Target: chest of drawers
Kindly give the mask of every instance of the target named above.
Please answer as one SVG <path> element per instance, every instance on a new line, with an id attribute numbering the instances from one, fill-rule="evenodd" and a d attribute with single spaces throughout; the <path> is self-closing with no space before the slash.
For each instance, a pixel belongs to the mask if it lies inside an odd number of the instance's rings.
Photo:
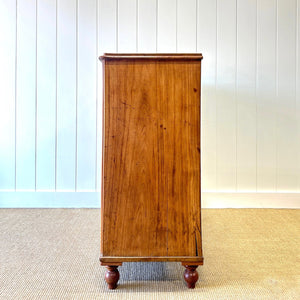
<path id="1" fill-rule="evenodd" d="M 198 278 L 196 268 L 203 263 L 201 235 L 201 216 L 200 203 L 201 193 L 200 170 L 200 120 L 201 54 L 105 54 L 100 57 L 103 65 L 103 150 L 101 210 L 101 265 L 107 266 L 106 280 L 110 288 L 116 288 L 119 277 L 118 267 L 124 262 L 145 261 L 179 261 L 185 266 L 184 277 L 189 287 L 193 288 Z"/>

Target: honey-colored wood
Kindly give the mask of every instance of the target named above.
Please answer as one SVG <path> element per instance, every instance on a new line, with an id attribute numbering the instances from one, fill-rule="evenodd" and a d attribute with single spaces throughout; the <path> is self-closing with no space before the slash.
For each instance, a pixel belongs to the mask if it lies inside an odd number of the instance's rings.
<path id="1" fill-rule="evenodd" d="M 142 256 L 134 257 L 123 256 L 123 257 L 114 256 L 112 257 L 106 256 L 100 258 L 101 265 L 105 266 L 109 265 L 114 264 L 122 265 L 123 264 L 118 262 L 160 262 L 164 261 L 173 262 L 182 262 L 182 264 L 187 265 L 185 264 L 202 265 L 203 263 L 203 257 L 201 256 L 166 256 L 146 257 Z"/>
<path id="2" fill-rule="evenodd" d="M 117 53 L 119 54 L 111 53 L 106 53 L 105 55 L 100 57 L 100 60 L 119 59 L 117 60 L 124 59 L 140 59 L 153 60 L 153 59 L 157 61 L 160 60 L 180 60 L 182 61 L 187 60 L 191 60 L 195 61 L 200 60 L 203 58 L 201 54 L 189 54 L 171 53 L 173 54 L 167 53 L 151 53 L 153 54 L 137 53 L 133 54 L 127 53 Z"/>
<path id="3" fill-rule="evenodd" d="M 201 242 L 200 197 L 200 91 L 201 54 L 106 54 L 101 57 L 103 64 L 104 91 L 102 197 L 101 205 L 102 211 L 101 262 L 106 265 L 110 262 L 135 261 L 170 261 L 193 262 L 197 265 L 203 263 Z"/>

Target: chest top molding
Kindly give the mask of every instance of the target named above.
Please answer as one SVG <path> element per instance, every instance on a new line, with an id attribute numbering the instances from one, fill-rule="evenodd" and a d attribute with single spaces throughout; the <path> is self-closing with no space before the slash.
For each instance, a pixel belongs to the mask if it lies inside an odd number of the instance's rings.
<path id="1" fill-rule="evenodd" d="M 103 53 L 105 54 L 99 57 L 101 61 L 105 60 L 122 59 L 139 59 L 154 60 L 152 59 L 159 60 L 190 60 L 194 61 L 201 60 L 203 57 L 201 53 Z"/>

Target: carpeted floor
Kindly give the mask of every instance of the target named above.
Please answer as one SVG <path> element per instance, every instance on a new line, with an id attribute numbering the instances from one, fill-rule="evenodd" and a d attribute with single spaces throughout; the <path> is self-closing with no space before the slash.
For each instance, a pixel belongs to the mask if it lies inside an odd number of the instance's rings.
<path id="1" fill-rule="evenodd" d="M 96 209 L 0 209 L 0 299 L 144 299 L 292 299 L 300 299 L 300 210 L 244 209 L 206 209 L 202 210 L 203 245 L 205 264 L 198 268 L 199 280 L 194 290 L 187 289 L 182 278 L 184 268 L 178 263 L 126 263 L 119 268 L 121 276 L 118 289 L 113 291 L 108 290 L 104 281 L 105 268 L 99 266 L 99 237 L 100 211 Z"/>

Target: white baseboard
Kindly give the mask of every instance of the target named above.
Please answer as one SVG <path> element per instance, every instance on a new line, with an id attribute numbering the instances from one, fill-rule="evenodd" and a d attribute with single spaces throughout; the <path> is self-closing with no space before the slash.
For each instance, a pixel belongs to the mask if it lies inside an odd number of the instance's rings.
<path id="1" fill-rule="evenodd" d="M 100 208 L 100 193 L 94 192 L 46 192 L 44 191 L 40 192 L 24 191 L 10 192 L 6 191 L 4 192 L 0 192 L 0 208 Z"/>
<path id="2" fill-rule="evenodd" d="M 100 208 L 100 193 L 91 191 L 89 192 L 57 192 L 43 191 L 39 192 L 29 191 L 0 191 L 0 208 Z M 202 208 L 285 208 L 300 209 L 300 193 L 240 193 L 218 192 L 202 192 Z"/>
<path id="3" fill-rule="evenodd" d="M 202 208 L 289 208 L 293 209 L 300 208 L 300 193 L 265 193 L 247 192 L 243 193 L 235 192 L 202 192 Z"/>

